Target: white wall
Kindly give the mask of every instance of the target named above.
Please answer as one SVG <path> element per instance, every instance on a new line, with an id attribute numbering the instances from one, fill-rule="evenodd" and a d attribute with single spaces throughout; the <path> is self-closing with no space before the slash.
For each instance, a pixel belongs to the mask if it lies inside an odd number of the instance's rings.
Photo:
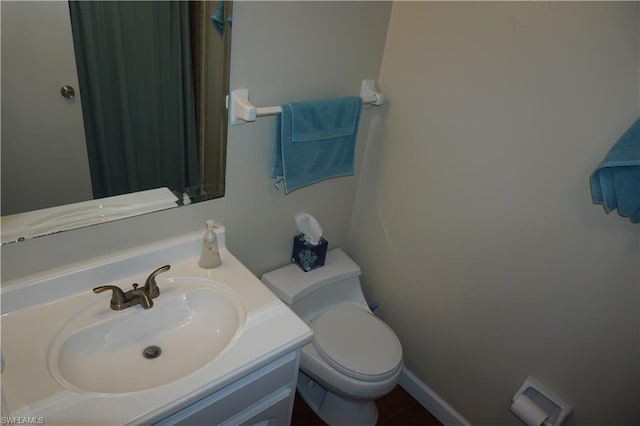
<path id="1" fill-rule="evenodd" d="M 228 227 L 227 239 L 231 250 L 256 274 L 287 263 L 291 255 L 292 237 L 296 232 L 293 217 L 298 211 L 307 211 L 316 216 L 324 227 L 327 239 L 333 247 L 343 246 L 355 194 L 356 177 L 346 177 L 334 179 L 284 195 L 283 191 L 277 192 L 268 176 L 271 170 L 276 118 L 264 116 L 254 123 L 229 128 L 226 194 L 223 198 L 166 211 L 2 246 L 2 279 L 6 280 L 166 237 L 204 228 L 204 220 L 214 218 Z M 325 97 L 358 95 L 362 79 L 377 77 L 379 72 L 390 9 L 390 3 L 374 2 L 241 2 L 234 3 L 231 75 L 231 87 L 249 87 L 251 100 L 258 106 L 278 105 L 288 102 Z M 363 113 L 358 144 L 358 168 L 367 137 L 368 119 L 379 112 L 372 110 Z"/>
<path id="2" fill-rule="evenodd" d="M 1 24 L 2 86 L 1 102 L 2 106 L 2 216 L 92 199 L 92 193 L 72 37 L 68 1 L 26 2 L 3 1 L 0 5 Z M 62 85 L 70 85 L 76 89 L 76 98 L 72 101 L 64 99 L 59 92 Z"/>
<path id="3" fill-rule="evenodd" d="M 363 269 L 368 300 L 380 302 L 379 314 L 397 331 L 404 346 L 407 366 L 474 425 L 522 424 L 508 412 L 510 399 L 528 374 L 549 386 L 575 407 L 574 424 L 627 425 L 639 423 L 639 227 L 614 214 L 608 215 L 591 201 L 588 177 L 616 139 L 638 116 L 638 3 L 509 2 L 483 3 L 396 2 L 393 6 L 379 83 L 388 100 L 384 115 L 372 122 L 346 247 Z"/>

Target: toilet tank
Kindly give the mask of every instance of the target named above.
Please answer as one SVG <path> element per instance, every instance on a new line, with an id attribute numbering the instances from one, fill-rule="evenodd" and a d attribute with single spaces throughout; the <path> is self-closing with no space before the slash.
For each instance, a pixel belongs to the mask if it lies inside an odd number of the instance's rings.
<path id="1" fill-rule="evenodd" d="M 327 253 L 325 265 L 305 273 L 298 265 L 292 264 L 261 275 L 262 282 L 293 310 L 299 317 L 308 322 L 319 315 L 330 307 L 340 303 L 354 303 L 362 305 L 368 309 L 367 303 L 362 292 L 359 277 L 361 273 L 359 266 L 339 248 L 335 248 Z"/>

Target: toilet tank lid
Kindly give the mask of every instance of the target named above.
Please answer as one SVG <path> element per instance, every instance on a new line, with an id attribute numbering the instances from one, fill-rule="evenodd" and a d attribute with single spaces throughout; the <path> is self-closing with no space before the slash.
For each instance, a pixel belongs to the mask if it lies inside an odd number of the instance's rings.
<path id="1" fill-rule="evenodd" d="M 312 292 L 328 283 L 347 279 L 355 276 L 359 276 L 361 272 L 357 264 L 350 258 L 346 254 L 342 249 L 337 248 L 327 252 L 324 266 L 318 268 L 305 273 L 301 268 L 293 263 L 262 275 L 261 280 L 282 300 L 289 305 L 294 303 L 300 298 Z"/>

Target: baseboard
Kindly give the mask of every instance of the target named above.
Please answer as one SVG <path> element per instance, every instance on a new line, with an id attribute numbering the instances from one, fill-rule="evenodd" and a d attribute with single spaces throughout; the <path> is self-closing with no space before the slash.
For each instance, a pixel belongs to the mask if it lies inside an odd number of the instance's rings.
<path id="1" fill-rule="evenodd" d="M 441 398 L 437 394 L 405 367 L 404 366 L 399 382 L 400 386 L 405 390 L 434 416 L 446 426 L 470 426 L 470 423 L 461 415 Z"/>

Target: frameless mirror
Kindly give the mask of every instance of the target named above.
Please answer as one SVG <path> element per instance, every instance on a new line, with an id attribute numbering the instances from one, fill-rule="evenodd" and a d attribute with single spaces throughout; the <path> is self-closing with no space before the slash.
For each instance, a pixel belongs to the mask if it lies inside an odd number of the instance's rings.
<path id="1" fill-rule="evenodd" d="M 1 206 L 3 243 L 224 196 L 227 120 L 225 97 L 228 92 L 232 3 L 227 1 L 2 1 L 0 5 L 2 72 Z"/>

